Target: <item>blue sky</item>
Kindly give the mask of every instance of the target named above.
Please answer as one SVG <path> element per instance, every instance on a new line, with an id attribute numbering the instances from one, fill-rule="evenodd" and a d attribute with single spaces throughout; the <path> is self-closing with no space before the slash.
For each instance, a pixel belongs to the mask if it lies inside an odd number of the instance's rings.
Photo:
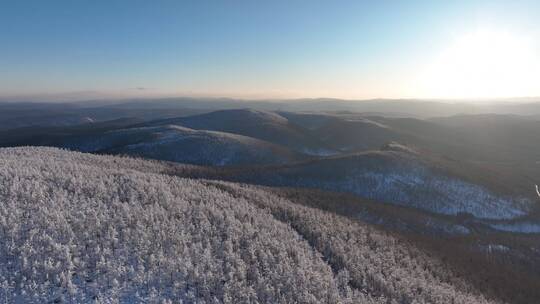
<path id="1" fill-rule="evenodd" d="M 439 97 L 434 86 L 426 88 L 422 77 L 441 78 L 441 82 L 456 82 L 433 72 L 425 74 L 441 57 L 461 37 L 482 29 L 492 33 L 508 33 L 513 37 L 526 37 L 532 60 L 536 60 L 537 46 L 540 22 L 540 5 L 538 1 L 247 1 L 77 1 L 48 1 L 0 0 L 0 96 L 43 95 L 70 92 L 99 92 L 105 95 L 202 95 L 244 97 L 322 97 L 361 98 L 388 97 Z M 540 95 L 535 89 L 516 87 L 514 91 L 501 91 L 501 95 Z M 459 86 L 442 91 L 460 92 Z M 480 83 L 479 87 L 489 88 L 490 83 Z M 494 40 L 507 34 L 496 34 Z M 509 41 L 526 41 L 518 38 Z M 458 77 L 462 71 L 454 71 Z"/>

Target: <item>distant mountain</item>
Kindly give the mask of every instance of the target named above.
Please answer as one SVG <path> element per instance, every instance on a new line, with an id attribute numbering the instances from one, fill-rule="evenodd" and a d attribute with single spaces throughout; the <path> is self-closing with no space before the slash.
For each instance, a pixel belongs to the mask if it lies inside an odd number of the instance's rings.
<path id="1" fill-rule="evenodd" d="M 446 100 L 394 99 L 348 100 L 327 98 L 305 99 L 282 99 L 250 100 L 227 98 L 207 98 L 178 97 L 168 98 L 97 99 L 73 102 L 41 102 L 35 98 L 28 99 L 31 103 L 18 99 L 4 99 L 12 102 L 2 102 L 0 97 L 0 128 L 11 127 L 20 127 L 43 124 L 52 125 L 62 125 L 62 120 L 66 119 L 76 122 L 75 117 L 89 117 L 96 121 L 133 117 L 156 119 L 181 116 L 183 112 L 190 110 L 192 114 L 228 109 L 249 108 L 262 111 L 311 112 L 329 112 L 333 113 L 346 111 L 388 117 L 429 118 L 465 114 L 469 115 L 482 114 L 506 114 L 540 116 L 540 98 L 511 99 L 486 101 Z M 10 124 L 3 122 L 20 116 L 20 120 L 10 120 Z M 40 121 L 35 114 L 43 115 L 44 121 Z M 34 122 L 29 117 L 34 117 Z"/>
<path id="2" fill-rule="evenodd" d="M 368 150 L 373 149 L 391 141 L 410 142 L 410 137 L 405 134 L 401 134 L 387 125 L 365 118 L 358 118 L 354 119 L 334 119 L 328 122 L 316 130 L 316 132 L 326 144 L 343 151 Z"/>
<path id="3" fill-rule="evenodd" d="M 426 186 L 432 171 L 417 168 L 438 168 L 442 166 L 447 173 L 441 174 L 472 185 L 479 185 L 504 196 L 531 198 L 534 193 L 534 185 L 540 183 L 540 151 L 538 147 L 540 123 L 534 116 L 502 115 L 495 114 L 463 115 L 425 119 L 374 116 L 346 111 L 326 112 L 276 112 L 248 109 L 232 109 L 188 116 L 179 116 L 148 121 L 149 117 L 163 110 L 164 115 L 174 115 L 174 110 L 167 114 L 165 109 L 137 118 L 137 111 L 145 112 L 151 108 L 137 110 L 123 105 L 100 105 L 106 108 L 86 108 L 76 104 L 69 108 L 84 108 L 85 113 L 105 115 L 107 106 L 118 113 L 132 113 L 134 117 L 63 127 L 30 127 L 0 131 L 0 146 L 47 145 L 94 153 L 126 154 L 162 160 L 214 166 L 240 165 L 255 168 L 262 165 L 276 165 L 291 164 L 298 174 L 282 176 L 284 168 L 266 168 L 258 179 L 273 175 L 272 181 L 265 180 L 260 183 L 289 186 L 293 185 L 317 187 L 332 190 L 354 192 L 375 200 L 396 201 L 391 195 L 404 196 L 403 204 L 418 204 L 429 210 L 422 201 L 430 197 L 424 193 L 421 200 L 397 186 L 391 188 L 397 193 L 368 193 L 367 187 L 358 186 L 359 179 L 352 170 L 356 168 L 364 169 L 372 163 L 388 162 L 380 168 L 397 168 L 410 162 L 407 170 L 423 176 L 424 180 L 407 188 L 418 190 L 425 186 L 425 192 L 442 197 L 438 199 L 440 206 L 432 208 L 448 213 L 467 212 L 478 215 L 480 205 L 457 207 L 459 187 L 466 189 L 465 185 L 455 186 L 452 194 L 437 190 L 436 181 L 441 182 L 445 179 L 433 179 L 430 186 Z M 390 142 L 398 142 L 422 152 L 411 159 L 410 155 L 397 162 L 391 157 L 371 161 L 370 153 L 357 153 L 376 150 Z M 6 110 L 24 113 L 32 108 L 31 104 L 9 105 Z M 32 115 L 39 117 L 39 111 L 47 112 L 48 106 L 40 105 Z M 390 151 L 379 151 L 372 155 L 384 155 L 402 152 Z M 524 210 L 506 215 L 511 217 L 523 214 Z M 384 169 L 381 174 L 398 174 L 393 171 Z M 328 172 L 333 168 L 340 173 L 335 176 Z M 317 172 L 318 176 L 310 180 L 311 172 Z M 477 189 L 471 192 L 481 196 L 482 191 Z M 490 218 L 503 216 L 490 213 Z M 306 159 L 311 159 L 310 165 L 303 163 Z M 62 107 L 54 106 L 55 111 L 61 111 Z M 440 155 L 436 160 L 430 155 Z M 491 196 L 488 201 L 497 201 Z M 163 106 L 173 102 L 168 100 Z M 385 184 L 382 180 L 375 183 Z"/>
<path id="4" fill-rule="evenodd" d="M 0 103 L 0 130 L 11 130 L 34 127 L 66 127 L 120 119 L 136 119 L 143 121 L 188 115 L 192 115 L 206 112 L 209 110 L 202 110 L 183 108 L 165 109 L 154 107 L 149 107 L 142 109 L 132 108 L 116 107 L 113 105 L 96 103 L 37 103 L 18 102 L 14 103 Z"/>
<path id="5" fill-rule="evenodd" d="M 331 153 L 319 139 L 310 132 L 303 128 L 291 122 L 286 118 L 274 112 L 263 111 L 247 109 L 238 109 L 234 110 L 223 110 L 199 115 L 169 119 L 151 122 L 145 125 L 151 126 L 169 124 L 179 125 L 193 129 L 219 131 L 243 135 L 282 145 L 301 152 L 310 154 Z"/>
<path id="6" fill-rule="evenodd" d="M 68 126 L 31 126 L 4 130 L 0 130 L 0 146 L 8 147 L 11 146 L 25 146 L 29 145 L 42 146 L 42 145 L 55 146 L 61 145 L 63 141 L 65 141 L 72 137 L 82 137 L 90 135 L 100 134 L 108 131 L 125 128 L 131 125 L 143 122 L 145 120 L 134 118 L 122 118 L 118 119 L 89 123 Z"/>
<path id="7" fill-rule="evenodd" d="M 461 114 L 475 114 L 488 113 L 530 115 L 540 115 L 540 98 L 481 100 L 440 100 L 418 99 L 384 99 L 350 100 L 331 98 L 278 99 L 251 99 L 188 97 L 172 97 L 170 98 L 147 98 L 116 100 L 111 100 L 108 104 L 116 107 L 135 108 L 153 108 L 157 107 L 162 109 L 189 108 L 212 110 L 226 109 L 250 108 L 259 110 L 296 112 L 301 111 L 334 112 L 344 111 L 372 113 L 386 113 L 390 116 L 397 117 L 407 117 L 424 118 L 438 116 L 447 116 Z M 88 101 L 89 105 L 96 101 Z"/>
<path id="8" fill-rule="evenodd" d="M 100 134 L 87 136 L 78 136 L 63 140 L 61 144 L 62 147 L 80 151 L 116 154 L 123 154 L 154 159 L 202 165 L 221 166 L 225 165 L 274 164 L 282 164 L 301 160 L 306 158 L 299 153 L 291 151 L 284 147 L 260 140 L 240 135 L 222 132 L 198 130 L 172 125 L 165 125 L 153 127 L 143 127 L 115 130 Z"/>
<path id="9" fill-rule="evenodd" d="M 342 112 L 336 113 L 306 113 L 278 112 L 283 116 L 288 118 L 290 122 L 297 124 L 307 129 L 326 146 L 341 152 L 362 151 L 377 149 L 384 144 L 393 141 L 424 147 L 452 145 L 459 141 L 459 133 L 433 122 L 412 118 L 398 118 L 369 115 L 365 113 Z"/>
<path id="10" fill-rule="evenodd" d="M 519 177 L 526 177 L 528 183 L 540 184 L 540 131 L 540 117 L 535 116 L 483 114 L 481 115 L 461 115 L 429 119 L 430 121 L 439 125 L 460 135 L 458 139 L 452 139 L 452 142 L 459 143 L 458 147 L 454 146 L 443 151 L 439 148 L 438 152 L 463 160 L 468 160 L 494 167 L 508 172 L 514 175 L 514 179 L 522 179 Z"/>
<path id="11" fill-rule="evenodd" d="M 304 113 L 281 114 L 293 122 L 310 129 L 327 147 L 341 152 L 366 151 L 376 149 L 385 143 L 394 141 L 411 145 L 466 163 L 481 165 L 488 169 L 495 169 L 506 174 L 510 183 L 516 188 L 529 189 L 531 183 L 537 183 L 540 179 L 540 149 L 537 143 L 540 142 L 540 120 L 535 116 L 503 115 L 493 114 L 469 115 L 460 115 L 428 119 L 404 118 L 373 116 L 357 113 L 345 112 L 341 113 Z"/>
<path id="12" fill-rule="evenodd" d="M 430 121 L 462 134 L 462 141 L 478 147 L 485 147 L 484 154 L 484 158 L 496 159 L 500 161 L 509 160 L 533 161 L 540 160 L 540 147 L 538 144 L 540 141 L 540 118 L 527 116 L 509 115 L 483 114 L 481 115 L 460 115 L 447 117 L 433 118 Z M 488 148 L 493 148 L 493 151 L 487 151 Z"/>
<path id="13" fill-rule="evenodd" d="M 395 143 L 385 145 L 381 151 L 372 151 L 348 155 L 331 157 L 280 166 L 270 166 L 255 170 L 245 169 L 233 170 L 216 173 L 215 178 L 243 182 L 273 186 L 304 187 L 351 193 L 361 197 L 424 210 L 434 213 L 452 215 L 469 214 L 477 218 L 496 219 L 507 219 L 525 216 L 535 208 L 532 184 L 530 193 L 516 193 L 512 187 L 504 185 L 505 181 L 498 176 L 489 177 L 489 171 L 485 171 L 481 168 L 427 155 L 421 151 Z"/>

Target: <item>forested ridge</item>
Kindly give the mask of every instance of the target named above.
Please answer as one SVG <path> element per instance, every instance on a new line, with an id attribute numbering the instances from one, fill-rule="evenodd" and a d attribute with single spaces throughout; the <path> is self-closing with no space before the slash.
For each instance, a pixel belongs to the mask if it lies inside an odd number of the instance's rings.
<path id="1" fill-rule="evenodd" d="M 255 187 L 226 183 L 192 180 L 148 172 L 157 171 L 154 162 L 106 156 L 89 155 L 48 148 L 0 149 L 0 201 L 0 230 L 2 242 L 0 248 L 1 298 L 10 303 L 76 302 L 247 303 L 495 303 L 495 299 L 486 299 L 435 258 L 380 230 L 338 215 L 299 205 Z"/>

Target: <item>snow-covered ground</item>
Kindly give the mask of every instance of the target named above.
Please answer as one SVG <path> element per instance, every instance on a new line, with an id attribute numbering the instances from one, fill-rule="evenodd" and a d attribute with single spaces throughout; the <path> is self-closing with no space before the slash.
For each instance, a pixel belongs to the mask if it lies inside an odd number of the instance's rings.
<path id="1" fill-rule="evenodd" d="M 300 154 L 290 151 L 283 147 L 245 136 L 222 132 L 191 129 L 174 125 L 165 125 L 167 126 L 133 128 L 113 131 L 94 137 L 78 139 L 72 142 L 67 142 L 64 147 L 86 152 L 105 152 L 131 155 L 155 159 L 194 164 L 219 166 L 230 165 L 263 164 L 279 164 L 295 160 Z"/>
<path id="2" fill-rule="evenodd" d="M 524 233 L 540 233 L 540 222 L 534 222 L 526 221 L 528 222 L 523 222 L 505 223 L 489 224 L 490 227 L 497 230 L 509 232 Z"/>
<path id="3" fill-rule="evenodd" d="M 482 186 L 464 181 L 455 177 L 441 174 L 432 169 L 412 160 L 393 162 L 382 161 L 378 163 L 371 159 L 363 160 L 351 159 L 344 161 L 337 159 L 333 162 L 316 163 L 277 173 L 270 172 L 267 176 L 251 176 L 255 181 L 271 185 L 309 187 L 356 194 L 362 197 L 404 206 L 412 207 L 440 214 L 455 215 L 462 213 L 470 214 L 478 218 L 493 219 L 510 219 L 522 216 L 528 213 L 531 202 L 525 198 L 500 196 Z"/>
<path id="4" fill-rule="evenodd" d="M 408 171 L 386 172 L 383 173 L 359 171 L 350 177 L 342 184 L 330 183 L 327 187 L 344 189 L 368 198 L 395 203 L 396 204 L 414 207 L 437 213 L 456 215 L 460 213 L 468 213 L 480 218 L 506 219 L 524 215 L 528 212 L 528 202 L 524 199 L 505 198 L 495 195 L 483 187 L 453 178 L 430 173 L 429 170 L 419 168 Z"/>
<path id="5" fill-rule="evenodd" d="M 400 219 L 398 215 L 394 217 L 384 217 L 376 213 L 362 212 L 356 216 L 361 220 L 365 222 L 384 226 L 388 228 L 400 231 L 410 231 L 422 234 L 439 235 L 466 235 L 471 233 L 470 229 L 465 226 L 434 218 L 427 218 L 423 221 L 408 221 Z"/>
<path id="6" fill-rule="evenodd" d="M 228 183 L 190 180 L 158 173 L 163 167 L 157 162 L 76 153 L 47 148 L 0 149 L 0 302 L 5 303 L 307 303 L 353 304 L 412 303 L 499 303 L 488 300 L 475 290 L 467 287 L 466 281 L 434 257 L 385 232 L 355 221 L 313 208 L 298 205 L 258 188 Z"/>

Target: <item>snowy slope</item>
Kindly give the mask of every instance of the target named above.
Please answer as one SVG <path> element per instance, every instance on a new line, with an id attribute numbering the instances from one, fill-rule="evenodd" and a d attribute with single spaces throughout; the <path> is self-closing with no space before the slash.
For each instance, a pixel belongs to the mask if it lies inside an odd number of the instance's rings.
<path id="1" fill-rule="evenodd" d="M 244 136 L 222 132 L 195 130 L 173 125 L 166 126 L 133 128 L 117 130 L 87 137 L 79 137 L 64 143 L 62 147 L 88 152 L 96 152 L 120 154 L 124 154 L 155 159 L 194 164 L 221 166 L 226 165 L 265 164 L 279 164 L 302 159 L 302 155 L 277 145 Z"/>
<path id="2" fill-rule="evenodd" d="M 260 189 L 228 183 L 196 181 L 147 172 L 154 162 L 83 154 L 48 148 L 0 149 L 0 263 L 0 298 L 10 303 L 118 303 L 413 303 L 497 303 L 487 300 L 442 262 L 405 242 L 385 233 L 346 218 L 319 210 L 297 205 Z"/>
<path id="3" fill-rule="evenodd" d="M 495 193 L 486 187 L 466 180 L 424 160 L 421 156 L 396 144 L 385 147 L 386 151 L 375 151 L 318 160 L 270 168 L 255 173 L 247 172 L 243 174 L 236 172 L 229 178 L 232 180 L 274 186 L 305 187 L 352 193 L 362 197 L 404 206 L 412 207 L 436 213 L 451 215 L 467 213 L 479 218 L 506 219 L 526 215 L 532 204 L 528 198 L 508 196 Z"/>
<path id="4" fill-rule="evenodd" d="M 316 154 L 323 152 L 329 153 L 319 138 L 307 130 L 291 122 L 286 118 L 276 113 L 272 112 L 247 109 L 237 109 L 235 110 L 224 110 L 198 115 L 157 121 L 146 124 L 143 126 L 149 126 L 173 124 L 199 130 L 210 130 L 238 134 L 255 138 L 285 146 L 304 153 L 309 152 Z"/>
<path id="5" fill-rule="evenodd" d="M 496 223 L 488 224 L 491 228 L 502 231 L 520 233 L 540 233 L 540 222 L 526 221 L 518 221 L 520 222 L 502 223 Z"/>

